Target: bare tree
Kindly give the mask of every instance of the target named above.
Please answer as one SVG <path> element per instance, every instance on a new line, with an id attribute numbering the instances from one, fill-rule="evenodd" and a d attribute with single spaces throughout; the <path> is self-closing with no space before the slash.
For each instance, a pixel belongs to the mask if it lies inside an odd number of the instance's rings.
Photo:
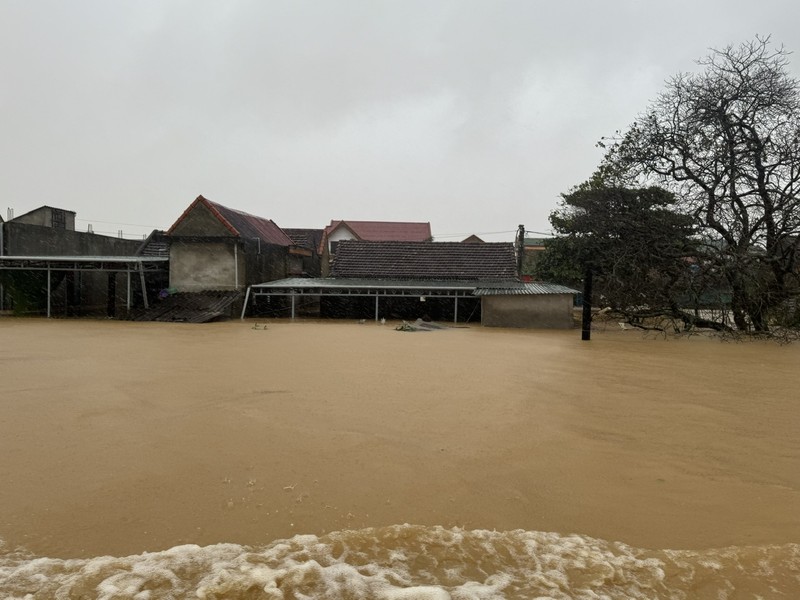
<path id="1" fill-rule="evenodd" d="M 664 91 L 622 137 L 611 143 L 603 168 L 606 177 L 617 177 L 628 183 L 661 185 L 675 193 L 679 210 L 692 216 L 702 242 L 701 257 L 726 283 L 730 291 L 730 310 L 739 331 L 767 332 L 790 297 L 796 293 L 800 237 L 800 103 L 798 81 L 788 74 L 789 54 L 783 47 L 773 48 L 769 38 L 757 38 L 752 41 L 714 51 L 698 62 L 701 72 L 677 75 L 668 81 Z"/>

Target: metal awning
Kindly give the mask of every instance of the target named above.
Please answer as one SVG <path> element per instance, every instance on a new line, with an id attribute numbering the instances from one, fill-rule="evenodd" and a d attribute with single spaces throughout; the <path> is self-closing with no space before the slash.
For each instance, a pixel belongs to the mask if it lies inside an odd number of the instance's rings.
<path id="1" fill-rule="evenodd" d="M 163 264 L 169 262 L 169 257 L 132 256 L 43 256 L 0 256 L 0 270 L 56 270 L 105 271 L 122 272 L 146 270 L 163 270 Z"/>
<path id="2" fill-rule="evenodd" d="M 37 256 L 0 256 L 0 271 L 47 271 L 47 316 L 51 317 L 51 272 L 56 271 L 104 272 L 127 273 L 127 309 L 131 308 L 131 273 L 138 273 L 140 277 L 145 308 L 148 308 L 145 280 L 145 272 L 164 271 L 169 261 L 169 257 L 137 256 L 87 256 L 41 255 Z"/>
<path id="3" fill-rule="evenodd" d="M 474 297 L 475 289 L 485 285 L 490 285 L 498 289 L 520 288 L 523 284 L 515 280 L 493 281 L 466 280 L 379 279 L 333 278 L 290 278 L 248 286 L 241 317 L 244 318 L 250 298 L 260 296 L 287 296 L 291 298 L 291 318 L 295 317 L 296 298 L 306 296 L 375 297 L 375 320 L 379 320 L 379 299 L 389 297 L 415 297 L 448 298 L 454 299 L 454 321 L 458 316 L 458 299 Z"/>
<path id="4" fill-rule="evenodd" d="M 494 296 L 517 295 L 553 295 L 564 294 L 573 295 L 581 293 L 577 290 L 558 284 L 538 282 L 531 283 L 524 283 L 521 287 L 509 288 L 499 288 L 487 286 L 476 288 L 474 292 L 474 296 Z"/>

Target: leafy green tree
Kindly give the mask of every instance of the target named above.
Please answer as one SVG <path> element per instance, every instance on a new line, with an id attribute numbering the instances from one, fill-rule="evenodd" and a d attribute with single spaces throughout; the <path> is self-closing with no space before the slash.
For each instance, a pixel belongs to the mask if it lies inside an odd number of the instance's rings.
<path id="1" fill-rule="evenodd" d="M 594 279 L 594 295 L 602 306 L 626 318 L 630 323 L 641 326 L 657 316 L 680 320 L 686 324 L 725 329 L 725 325 L 700 317 L 698 313 L 685 310 L 710 282 L 708 277 L 698 277 L 703 268 L 698 260 L 692 217 L 674 211 L 674 195 L 659 187 L 627 188 L 605 184 L 599 176 L 562 195 L 560 207 L 551 213 L 550 221 L 558 236 L 547 242 L 546 251 L 538 267 L 538 277 L 574 285 L 577 280 Z"/>
<path id="2" fill-rule="evenodd" d="M 800 98 L 798 82 L 788 74 L 788 51 L 772 48 L 769 38 L 759 39 L 714 51 L 699 62 L 701 72 L 677 75 L 668 81 L 662 93 L 621 138 L 612 142 L 602 169 L 607 176 L 619 177 L 629 185 L 661 185 L 675 194 L 678 210 L 692 218 L 703 246 L 698 252 L 706 266 L 721 277 L 730 293 L 730 310 L 738 331 L 768 332 L 797 290 L 800 235 Z"/>

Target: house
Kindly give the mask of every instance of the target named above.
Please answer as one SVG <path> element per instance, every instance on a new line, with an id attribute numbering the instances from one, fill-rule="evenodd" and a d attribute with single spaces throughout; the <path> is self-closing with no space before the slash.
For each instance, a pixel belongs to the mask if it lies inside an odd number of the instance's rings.
<path id="1" fill-rule="evenodd" d="M 242 291 L 250 284 L 304 274 L 304 260 L 313 256 L 313 250 L 297 244 L 276 224 L 271 220 L 227 207 L 207 199 L 201 195 L 194 200 L 167 232 L 170 239 L 170 287 L 178 292 L 196 292 L 210 290 Z"/>
<path id="2" fill-rule="evenodd" d="M 475 234 L 473 234 L 462 240 L 462 243 L 485 243 L 485 240 L 484 240 Z"/>
<path id="3" fill-rule="evenodd" d="M 481 300 L 482 312 L 482 325 L 492 327 L 506 327 L 548 329 L 568 329 L 574 327 L 573 306 L 575 296 L 579 291 L 562 285 L 547 283 L 524 282 L 517 288 L 505 287 L 494 288 L 489 286 L 477 288 L 473 293 Z"/>
<path id="4" fill-rule="evenodd" d="M 296 247 L 305 249 L 311 252 L 310 257 L 305 257 L 303 263 L 303 271 L 304 275 L 315 277 L 320 276 L 320 247 L 324 231 L 323 229 L 293 228 L 283 228 L 283 230 L 294 243 Z"/>
<path id="5" fill-rule="evenodd" d="M 572 327 L 572 289 L 546 284 L 533 285 L 521 282 L 517 275 L 517 259 L 513 243 L 411 242 L 369 242 L 343 239 L 338 245 L 330 277 L 315 279 L 289 279 L 250 286 L 247 297 L 290 297 L 293 317 L 296 305 L 314 297 L 320 298 L 320 317 L 423 319 L 459 322 L 481 322 L 490 326 L 517 327 Z"/>
<path id="6" fill-rule="evenodd" d="M 251 284 L 289 277 L 305 277 L 319 273 L 319 259 L 312 244 L 319 240 L 308 232 L 294 239 L 271 220 L 228 207 L 212 201 L 200 195 L 192 202 L 166 233 L 169 243 L 169 286 L 160 301 L 148 311 L 134 315 L 137 320 L 202 322 L 236 313 L 240 310 L 244 290 Z"/>
<path id="7" fill-rule="evenodd" d="M 35 225 L 62 230 L 75 231 L 75 222 L 76 212 L 45 205 L 23 214 L 10 220 L 20 224 Z"/>
<path id="8" fill-rule="evenodd" d="M 322 276 L 326 277 L 330 275 L 330 266 L 335 258 L 339 242 L 350 240 L 377 242 L 382 241 L 429 242 L 433 239 L 429 222 L 408 222 L 332 220 L 330 224 L 324 229 L 319 251 L 321 258 Z"/>
<path id="9" fill-rule="evenodd" d="M 137 305 L 147 305 L 148 299 L 166 280 L 166 256 L 142 253 L 146 245 L 142 241 L 75 231 L 75 212 L 48 206 L 43 206 L 0 224 L 0 309 L 12 309 L 19 314 L 43 313 L 49 316 L 98 315 L 117 316 L 123 307 L 128 310 Z"/>

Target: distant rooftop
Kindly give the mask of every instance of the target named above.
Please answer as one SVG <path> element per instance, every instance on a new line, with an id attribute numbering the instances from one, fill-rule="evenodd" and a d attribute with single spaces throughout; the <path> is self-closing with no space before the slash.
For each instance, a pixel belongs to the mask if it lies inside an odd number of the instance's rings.
<path id="1" fill-rule="evenodd" d="M 326 237 L 341 228 L 346 228 L 358 239 L 364 241 L 429 241 L 433 239 L 429 222 L 366 221 L 346 220 L 332 220 L 330 224 L 325 228 L 324 233 Z"/>

